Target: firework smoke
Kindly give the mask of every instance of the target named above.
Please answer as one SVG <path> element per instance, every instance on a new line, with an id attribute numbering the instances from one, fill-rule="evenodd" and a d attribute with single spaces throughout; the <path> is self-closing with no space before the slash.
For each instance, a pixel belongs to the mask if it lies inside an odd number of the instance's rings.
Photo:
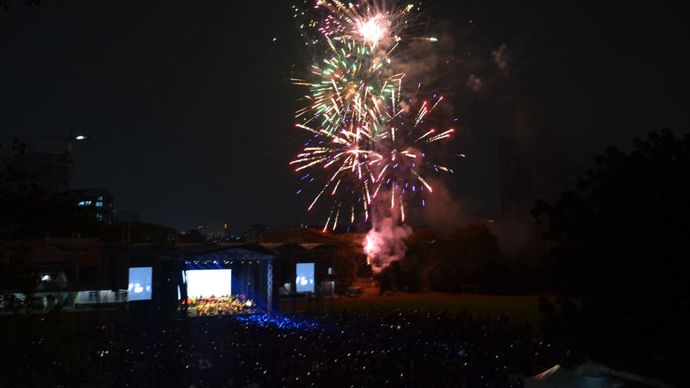
<path id="1" fill-rule="evenodd" d="M 509 61 L 507 50 L 507 45 L 504 43 L 499 46 L 496 50 L 492 51 L 492 57 L 493 61 L 503 75 L 508 75 L 509 71 L 509 66 L 508 59 Z"/>
<path id="2" fill-rule="evenodd" d="M 399 214 L 397 214 L 397 208 L 391 208 L 383 204 L 378 204 L 373 205 L 374 213 L 372 216 L 372 227 L 366 235 L 364 243 L 364 250 L 367 257 L 367 261 L 371 266 L 373 272 L 377 273 L 394 261 L 401 259 L 405 254 L 407 250 L 406 239 L 412 234 L 412 230 L 408 225 L 401 223 Z"/>

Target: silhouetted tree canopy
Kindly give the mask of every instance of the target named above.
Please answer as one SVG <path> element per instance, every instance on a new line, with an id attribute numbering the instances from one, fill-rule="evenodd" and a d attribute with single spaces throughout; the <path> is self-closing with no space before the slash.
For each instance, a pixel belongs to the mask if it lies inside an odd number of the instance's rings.
<path id="1" fill-rule="evenodd" d="M 596 158 L 596 165 L 578 185 L 577 190 L 565 192 L 554 205 L 539 200 L 532 214 L 546 227 L 545 239 L 558 242 L 558 247 L 544 260 L 544 276 L 550 280 L 550 288 L 564 297 L 575 297 L 581 300 L 582 343 L 606 352 L 616 351 L 639 352 L 651 349 L 650 355 L 670 354 L 681 339 L 687 341 L 689 274 L 690 250 L 686 241 L 690 223 L 690 135 L 679 139 L 669 130 L 650 133 L 646 139 L 635 140 L 633 150 L 627 153 L 610 146 L 604 154 Z"/>
<path id="2" fill-rule="evenodd" d="M 15 4 L 23 3 L 23 4 L 31 6 L 37 6 L 40 4 L 40 0 L 22 0 L 24 1 L 19 1 L 15 2 Z M 13 3 L 11 0 L 0 0 L 0 9 L 4 9 L 7 10 Z"/>
<path id="3" fill-rule="evenodd" d="M 407 240 L 408 250 L 405 257 L 392 263 L 377 276 L 382 289 L 395 288 L 407 291 L 416 292 L 426 289 L 448 292 L 461 292 L 464 286 L 476 286 L 479 291 L 488 293 L 505 292 L 505 278 L 508 270 L 499 250 L 496 237 L 485 224 L 471 224 L 454 230 L 449 236 L 442 236 L 428 229 L 417 229 Z"/>

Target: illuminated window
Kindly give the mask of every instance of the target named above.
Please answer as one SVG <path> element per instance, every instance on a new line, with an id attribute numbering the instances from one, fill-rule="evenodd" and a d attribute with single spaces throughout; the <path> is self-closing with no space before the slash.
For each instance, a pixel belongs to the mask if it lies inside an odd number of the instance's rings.
<path id="1" fill-rule="evenodd" d="M 96 202 L 95 206 L 98 207 L 103 207 L 103 202 L 99 202 L 101 201 L 97 202 Z"/>

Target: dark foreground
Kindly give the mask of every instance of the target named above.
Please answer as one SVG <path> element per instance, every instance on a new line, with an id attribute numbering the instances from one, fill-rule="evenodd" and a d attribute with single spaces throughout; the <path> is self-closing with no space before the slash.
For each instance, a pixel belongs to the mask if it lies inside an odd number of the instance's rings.
<path id="1" fill-rule="evenodd" d="M 521 387 L 521 376 L 539 372 L 557 363 L 564 353 L 534 336 L 533 330 L 504 316 L 489 318 L 465 314 L 447 315 L 441 313 L 395 312 L 382 314 L 362 313 L 332 314 L 320 316 L 271 318 L 265 315 L 194 318 L 154 326 L 138 327 L 121 324 L 102 325 L 84 331 L 37 322 L 8 330 L 12 336 L 2 339 L 3 359 L 1 363 L 0 387 L 58 386 L 139 387 L 207 387 L 358 386 Z"/>

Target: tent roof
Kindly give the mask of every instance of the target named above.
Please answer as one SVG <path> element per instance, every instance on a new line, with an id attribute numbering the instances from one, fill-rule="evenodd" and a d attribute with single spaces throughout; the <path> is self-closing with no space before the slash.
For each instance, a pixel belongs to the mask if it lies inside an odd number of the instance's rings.
<path id="1" fill-rule="evenodd" d="M 623 387 L 624 385 L 618 380 L 607 377 L 593 376 L 578 376 L 574 371 L 563 368 L 559 365 L 555 366 L 537 375 L 525 379 L 524 383 L 525 388 L 606 388 Z"/>

